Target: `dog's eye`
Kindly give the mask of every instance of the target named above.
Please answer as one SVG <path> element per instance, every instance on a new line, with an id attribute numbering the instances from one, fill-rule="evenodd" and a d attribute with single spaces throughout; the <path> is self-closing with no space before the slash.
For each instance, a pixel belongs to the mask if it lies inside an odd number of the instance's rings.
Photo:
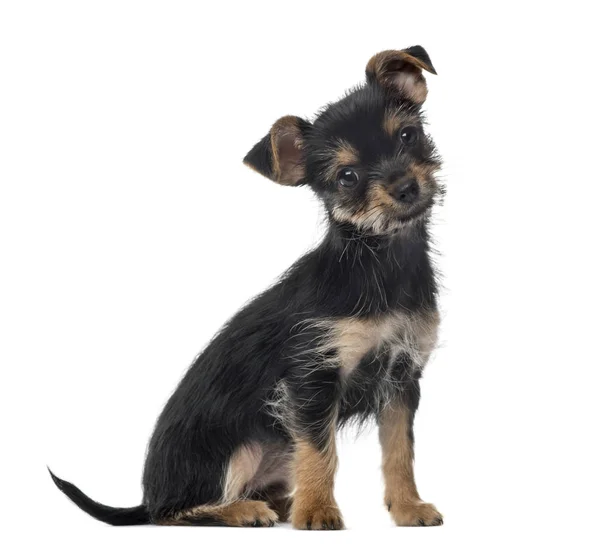
<path id="1" fill-rule="evenodd" d="M 338 172 L 337 179 L 339 184 L 345 187 L 352 187 L 356 185 L 359 181 L 359 177 L 357 173 L 353 170 L 349 168 L 344 168 Z"/>
<path id="2" fill-rule="evenodd" d="M 415 143 L 418 137 L 418 131 L 416 127 L 412 126 L 408 126 L 403 128 L 400 132 L 400 136 L 403 142 L 407 145 L 411 145 Z"/>

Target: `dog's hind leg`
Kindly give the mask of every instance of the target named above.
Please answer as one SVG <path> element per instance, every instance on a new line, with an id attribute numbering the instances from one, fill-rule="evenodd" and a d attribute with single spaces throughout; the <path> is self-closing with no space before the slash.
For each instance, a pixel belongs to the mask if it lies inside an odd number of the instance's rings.
<path id="1" fill-rule="evenodd" d="M 218 502 L 198 505 L 176 512 L 157 522 L 164 525 L 214 525 L 237 526 L 273 526 L 278 519 L 280 511 L 275 511 L 271 506 L 281 508 L 280 499 L 287 495 L 284 483 L 280 478 L 283 474 L 282 464 L 286 461 L 279 456 L 288 454 L 272 445 L 250 442 L 239 446 L 229 459 L 222 482 L 222 496 Z"/>
<path id="2" fill-rule="evenodd" d="M 293 504 L 293 495 L 292 497 L 288 486 L 279 486 L 268 487 L 265 497 L 270 506 L 277 514 L 280 522 L 286 522 L 290 521 L 291 513 L 291 508 Z"/>
<path id="3" fill-rule="evenodd" d="M 228 504 L 214 505 L 202 505 L 179 512 L 159 523 L 163 525 L 214 525 L 238 527 L 248 526 L 257 527 L 273 526 L 277 522 L 278 516 L 276 512 L 271 509 L 265 501 L 242 499 Z"/>
<path id="4" fill-rule="evenodd" d="M 290 519 L 291 507 L 293 503 L 293 498 L 291 494 L 292 488 L 287 482 L 283 483 L 277 483 L 253 492 L 250 497 L 267 502 L 270 508 L 276 512 L 279 522 L 288 522 Z"/>
<path id="5" fill-rule="evenodd" d="M 256 473 L 247 486 L 248 498 L 266 501 L 277 514 L 280 522 L 285 522 L 289 520 L 291 504 L 293 500 L 291 496 L 293 488 L 292 472 L 293 448 L 290 443 L 269 443 L 263 445 L 263 457 Z"/>

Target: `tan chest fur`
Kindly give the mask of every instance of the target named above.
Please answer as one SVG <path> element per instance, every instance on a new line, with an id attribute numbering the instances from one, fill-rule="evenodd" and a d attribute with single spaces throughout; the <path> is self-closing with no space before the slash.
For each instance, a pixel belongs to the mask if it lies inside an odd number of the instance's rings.
<path id="1" fill-rule="evenodd" d="M 439 315 L 437 311 L 413 313 L 396 312 L 369 319 L 353 318 L 341 318 L 320 320 L 319 325 L 326 330 L 319 352 L 333 351 L 335 364 L 345 376 L 350 375 L 367 353 L 388 352 L 394 357 L 403 352 L 409 355 L 417 368 L 423 368 L 436 344 L 439 321 Z"/>

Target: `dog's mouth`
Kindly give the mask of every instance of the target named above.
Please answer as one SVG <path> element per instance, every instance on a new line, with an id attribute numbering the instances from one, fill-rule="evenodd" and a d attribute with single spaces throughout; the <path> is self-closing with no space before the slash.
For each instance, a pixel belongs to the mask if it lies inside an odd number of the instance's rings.
<path id="1" fill-rule="evenodd" d="M 408 208 L 403 208 L 402 211 L 395 215 L 395 219 L 401 223 L 405 223 L 410 222 L 423 217 L 429 213 L 434 205 L 434 201 L 433 197 L 423 200 L 416 204 L 412 205 Z"/>
<path id="2" fill-rule="evenodd" d="M 333 218 L 342 223 L 347 223 L 356 227 L 363 233 L 373 235 L 381 235 L 392 234 L 427 216 L 435 202 L 434 195 L 422 196 L 412 204 L 404 204 L 388 200 L 384 203 L 376 201 L 357 211 L 348 210 L 342 207 L 334 207 L 332 211 Z"/>
<path id="3" fill-rule="evenodd" d="M 381 212 L 380 215 L 369 224 L 360 224 L 359 226 L 367 233 L 375 235 L 392 235 L 403 229 L 411 226 L 416 222 L 425 218 L 428 216 L 434 203 L 434 199 L 428 199 L 427 201 L 423 201 L 419 204 L 412 205 L 408 208 L 404 207 L 400 213 L 396 208 Z"/>

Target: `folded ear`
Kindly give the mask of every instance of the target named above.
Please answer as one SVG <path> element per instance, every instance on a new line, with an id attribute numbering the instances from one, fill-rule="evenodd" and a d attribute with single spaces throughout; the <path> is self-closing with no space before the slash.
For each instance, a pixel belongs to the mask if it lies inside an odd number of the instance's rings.
<path id="1" fill-rule="evenodd" d="M 403 50 L 389 50 L 383 51 L 373 56 L 368 63 L 366 69 L 367 81 L 370 83 L 375 81 L 406 99 L 421 105 L 425 101 L 427 94 L 427 86 L 421 70 L 425 70 L 433 74 L 437 74 L 425 49 L 420 46 L 413 46 Z"/>
<path id="2" fill-rule="evenodd" d="M 244 163 L 266 177 L 280 184 L 293 186 L 302 184 L 305 176 L 304 137 L 306 130 L 310 127 L 310 123 L 298 117 L 292 116 L 285 116 L 276 121 L 268 134 L 253 147 L 244 159 Z"/>

